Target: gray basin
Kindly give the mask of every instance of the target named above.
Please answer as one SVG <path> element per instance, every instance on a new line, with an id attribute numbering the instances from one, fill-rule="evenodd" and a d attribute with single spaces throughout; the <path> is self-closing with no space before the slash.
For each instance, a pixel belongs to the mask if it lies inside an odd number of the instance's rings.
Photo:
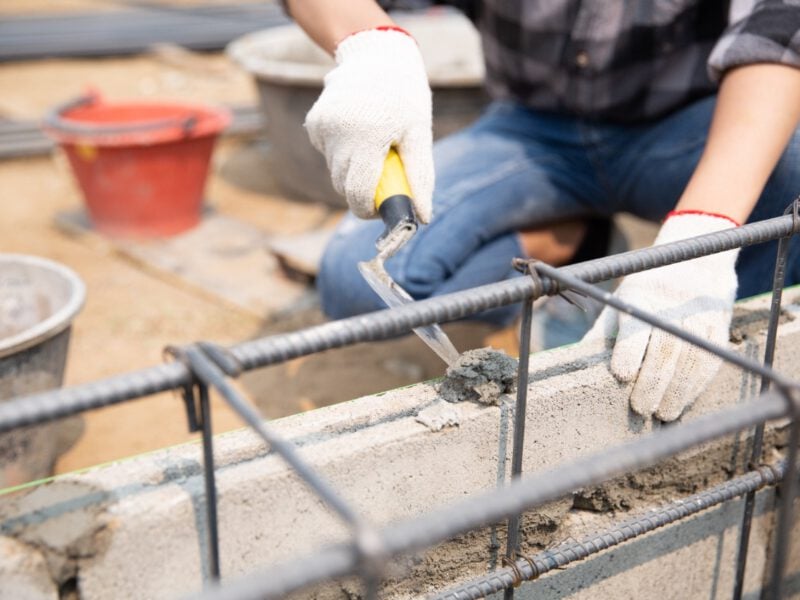
<path id="1" fill-rule="evenodd" d="M 73 271 L 53 261 L 33 256 L 0 253 L 0 401 L 59 387 L 62 383 L 72 322 L 85 301 L 85 285 Z M 80 418 L 72 418 L 45 425 L 24 428 L 0 435 L 0 489 L 51 475 L 57 456 L 73 444 L 81 430 Z"/>
<path id="2" fill-rule="evenodd" d="M 345 206 L 344 200 L 332 188 L 326 163 L 322 155 L 314 149 L 303 126 L 305 116 L 321 92 L 325 74 L 334 66 L 333 60 L 319 48 L 294 24 L 248 34 L 229 45 L 227 53 L 253 76 L 259 90 L 260 106 L 265 118 L 270 148 L 264 164 L 284 192 L 295 199 L 321 202 L 336 206 Z M 420 46 L 433 92 L 434 137 L 442 137 L 474 121 L 487 101 L 482 89 L 484 69 L 479 36 L 468 20 L 459 14 L 449 11 L 433 11 L 422 15 L 399 16 L 395 20 L 413 34 Z"/>

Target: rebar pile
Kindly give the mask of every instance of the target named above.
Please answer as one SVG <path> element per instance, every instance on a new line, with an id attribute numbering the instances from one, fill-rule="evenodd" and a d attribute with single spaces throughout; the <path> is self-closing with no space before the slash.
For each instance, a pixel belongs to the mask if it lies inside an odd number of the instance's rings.
<path id="1" fill-rule="evenodd" d="M 44 17 L 7 17 L 0 21 L 0 61 L 23 60 L 50 57 L 92 57 L 133 54 L 143 52 L 154 44 L 171 43 L 193 50 L 209 51 L 222 49 L 231 41 L 247 33 L 288 22 L 282 10 L 275 2 L 240 3 L 203 6 L 172 6 L 132 3 L 117 11 L 54 14 Z"/>
<path id="2" fill-rule="evenodd" d="M 46 155 L 54 148 L 55 142 L 43 133 L 38 121 L 0 121 L 0 160 L 11 158 Z M 230 108 L 234 119 L 225 131 L 223 135 L 251 135 L 264 129 L 263 116 L 256 106 L 242 106 Z"/>

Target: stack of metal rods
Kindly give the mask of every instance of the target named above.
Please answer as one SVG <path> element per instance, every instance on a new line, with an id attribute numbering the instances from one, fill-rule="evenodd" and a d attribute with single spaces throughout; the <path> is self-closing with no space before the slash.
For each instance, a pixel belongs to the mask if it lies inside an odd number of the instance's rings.
<path id="1" fill-rule="evenodd" d="M 0 159 L 43 155 L 49 153 L 54 146 L 54 142 L 43 133 L 37 123 L 33 121 L 0 121 Z"/>
<path id="2" fill-rule="evenodd" d="M 38 121 L 0 121 L 0 160 L 5 159 L 45 155 L 52 151 L 56 143 L 42 131 Z M 262 131 L 264 126 L 263 115 L 256 106 L 239 106 L 230 108 L 233 116 L 232 122 L 225 131 L 223 135 L 252 135 Z"/>
<path id="3" fill-rule="evenodd" d="M 113 11 L 52 14 L 48 16 L 6 17 L 0 21 L 0 61 L 23 60 L 50 57 L 94 57 L 133 54 L 145 51 L 154 44 L 171 43 L 193 50 L 219 50 L 241 35 L 261 29 L 287 23 L 287 19 L 278 3 L 261 2 L 227 5 L 197 6 L 169 6 L 140 3 L 127 4 L 126 8 Z"/>

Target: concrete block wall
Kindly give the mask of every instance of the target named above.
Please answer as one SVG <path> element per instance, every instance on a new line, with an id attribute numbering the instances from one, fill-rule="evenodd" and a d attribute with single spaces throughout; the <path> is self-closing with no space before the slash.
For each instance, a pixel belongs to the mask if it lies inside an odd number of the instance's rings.
<path id="1" fill-rule="evenodd" d="M 101 598 L 175 598 L 201 589 L 207 574 L 201 452 L 198 444 L 189 444 L 74 475 L 67 475 L 25 492 L 0 496 L 0 556 L 14 557 L 0 561 L 0 581 L 13 576 L 17 589 L 0 584 L 0 599 L 74 597 L 89 600 Z M 271 422 L 357 509 L 378 525 L 417 515 L 507 482 L 510 463 L 513 398 L 498 406 L 456 405 L 458 425 L 433 431 L 417 419 L 420 410 L 434 410 L 439 401 L 434 383 L 423 383 Z M 736 500 L 630 542 L 520 588 L 519 598 L 729 598 L 742 504 Z M 341 524 L 286 466 L 246 429 L 215 437 L 222 576 L 234 577 L 348 538 Z M 531 473 L 628 440 L 661 425 L 632 415 L 626 402 L 630 390 L 607 373 L 607 349 L 580 345 L 532 356 L 524 469 Z M 603 529 L 633 513 L 720 482 L 747 461 L 747 440 L 742 436 L 687 453 L 660 466 L 572 496 L 523 517 L 523 550 L 532 553 L 548 545 Z M 480 574 L 497 563 L 505 532 L 500 527 L 479 531 L 397 566 L 384 591 L 389 598 L 415 598 Z M 760 492 L 747 575 L 746 597 L 756 599 L 764 579 L 773 525 L 773 490 Z M 687 420 L 751 398 L 759 382 L 725 366 L 707 393 L 683 417 Z M 738 350 L 760 358 L 768 297 L 738 305 L 734 336 Z M 800 356 L 795 352 L 800 334 L 800 289 L 789 294 L 778 346 L 777 369 L 800 378 Z M 296 597 L 357 598 L 358 583 L 339 582 Z M 793 578 L 800 572 L 800 549 L 790 567 Z"/>

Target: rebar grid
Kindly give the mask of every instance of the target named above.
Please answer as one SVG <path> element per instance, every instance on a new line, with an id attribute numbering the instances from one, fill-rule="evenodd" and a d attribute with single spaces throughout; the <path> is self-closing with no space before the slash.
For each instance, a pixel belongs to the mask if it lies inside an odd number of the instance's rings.
<path id="1" fill-rule="evenodd" d="M 419 301 L 399 308 L 389 309 L 327 323 L 288 334 L 275 335 L 235 345 L 228 350 L 245 370 L 283 363 L 291 359 L 362 342 L 382 340 L 408 333 L 418 326 L 457 320 L 486 310 L 548 295 L 550 288 L 540 289 L 528 277 L 509 280 Z M 26 425 L 37 424 L 165 391 L 181 389 L 192 382 L 191 371 L 184 365 L 175 361 L 86 384 L 25 396 L 0 404 L 0 433 Z M 574 275 L 586 282 L 594 283 L 707 255 L 775 240 L 792 235 L 800 229 L 793 216 L 787 215 L 691 239 L 655 247 L 641 249 L 565 267 L 561 271 Z"/>
<path id="2" fill-rule="evenodd" d="M 388 560 L 400 554 L 421 550 L 452 537 L 506 518 L 510 519 L 508 557 L 513 560 L 517 550 L 516 524 L 522 512 L 563 496 L 577 488 L 596 484 L 624 472 L 640 469 L 696 445 L 785 416 L 791 417 L 790 443 L 772 578 L 772 593 L 779 598 L 796 484 L 797 443 L 800 436 L 800 384 L 761 364 L 705 341 L 588 284 L 715 253 L 777 239 L 787 239 L 800 230 L 797 200 L 790 215 L 666 245 L 644 249 L 558 269 L 538 263 L 531 267 L 532 278 L 519 278 L 302 330 L 240 344 L 227 349 L 202 342 L 173 352 L 179 361 L 89 384 L 18 398 L 0 406 L 0 433 L 20 426 L 43 423 L 54 419 L 172 389 L 183 389 L 191 429 L 202 429 L 211 579 L 219 578 L 216 502 L 208 388 L 215 387 L 227 402 L 351 528 L 351 542 L 327 548 L 315 554 L 220 587 L 214 582 L 201 598 L 274 598 L 336 576 L 360 575 L 369 599 L 378 595 L 382 572 Z M 515 302 L 523 302 L 528 319 L 532 299 L 559 292 L 565 285 L 679 337 L 773 383 L 778 393 L 765 391 L 760 400 L 652 434 L 631 442 L 537 475 L 520 479 L 524 428 L 515 426 L 512 481 L 507 487 L 471 497 L 463 502 L 379 530 L 365 523 L 313 469 L 300 460 L 292 445 L 267 428 L 258 412 L 229 385 L 226 378 L 247 370 L 342 346 L 394 337 L 420 326 L 449 321 Z M 529 326 L 520 339 L 520 384 L 527 381 Z M 518 385 L 518 412 L 523 418 L 527 385 Z"/>

